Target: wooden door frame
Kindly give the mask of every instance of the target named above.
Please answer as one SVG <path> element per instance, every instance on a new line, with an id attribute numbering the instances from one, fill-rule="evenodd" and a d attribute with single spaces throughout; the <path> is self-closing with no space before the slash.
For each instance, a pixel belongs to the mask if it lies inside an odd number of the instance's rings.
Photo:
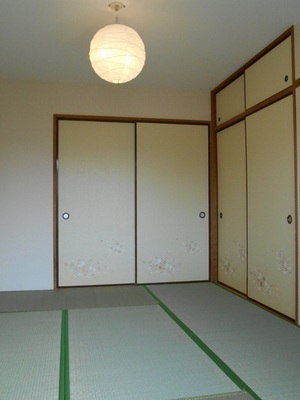
<path id="1" fill-rule="evenodd" d="M 202 120 L 193 120 L 171 119 L 147 118 L 121 117 L 107 116 L 93 116 L 83 115 L 61 114 L 54 114 L 53 117 L 53 273 L 54 287 L 55 289 L 59 288 L 58 281 L 58 253 L 59 249 L 58 242 L 58 155 L 59 133 L 59 121 L 67 120 L 68 121 L 88 121 L 134 123 L 135 125 L 135 138 L 136 136 L 136 129 L 137 123 L 141 122 L 167 124 L 203 125 L 208 127 L 209 143 L 209 147 L 211 142 L 210 135 L 210 131 L 211 125 L 210 121 Z M 210 181 L 211 175 L 209 171 L 208 182 L 209 180 L 209 205 L 211 205 L 210 186 Z M 209 152 L 209 162 L 208 169 L 211 170 L 211 157 Z M 136 200 L 136 169 L 135 171 L 135 202 Z M 135 146 L 135 170 L 136 168 L 136 144 Z M 209 233 L 211 230 L 211 219 L 210 217 L 209 226 Z M 210 261 L 211 259 L 211 242 L 210 245 Z M 209 266 L 209 271 L 211 271 L 210 264 Z M 135 232 L 136 230 L 136 222 L 135 224 Z"/>

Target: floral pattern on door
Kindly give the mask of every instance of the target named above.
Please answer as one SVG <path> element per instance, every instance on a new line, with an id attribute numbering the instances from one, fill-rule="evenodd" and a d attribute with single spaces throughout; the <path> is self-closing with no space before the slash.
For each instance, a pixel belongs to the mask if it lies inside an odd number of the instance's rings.
<path id="1" fill-rule="evenodd" d="M 176 262 L 169 257 L 167 256 L 156 256 L 154 257 L 143 261 L 143 264 L 147 266 L 148 271 L 153 275 L 160 274 L 164 275 L 173 273 L 173 272 L 177 271 L 180 267 Z"/>
<path id="2" fill-rule="evenodd" d="M 89 278 L 102 276 L 109 273 L 111 271 L 111 267 L 108 267 L 107 264 L 94 259 L 93 257 L 81 257 L 64 263 L 63 267 L 69 274 L 75 277 L 84 277 Z M 100 256 L 102 252 L 103 259 L 107 260 L 110 259 L 109 265 L 114 265 L 113 258 L 115 257 L 122 256 L 122 254 L 126 253 L 126 245 L 119 242 L 119 241 L 112 239 L 114 240 L 99 240 L 100 248 L 102 245 L 102 251 L 100 252 Z"/>
<path id="3" fill-rule="evenodd" d="M 220 267 L 224 274 L 232 277 L 238 274 L 239 267 L 237 262 L 233 260 L 246 260 L 247 256 L 247 252 L 245 246 L 238 241 L 235 241 L 234 254 L 220 260 Z"/>
<path id="4" fill-rule="evenodd" d="M 274 255 L 272 259 L 273 264 L 268 267 L 264 269 L 263 268 L 254 270 L 250 274 L 252 277 L 253 283 L 256 290 L 266 295 L 279 296 L 279 288 L 273 283 L 271 278 L 274 273 L 274 268 L 281 274 L 280 280 L 284 280 L 292 273 L 291 258 L 287 256 L 283 250 L 274 250 L 270 252 Z"/>
<path id="5" fill-rule="evenodd" d="M 109 272 L 109 268 L 105 265 L 103 265 L 95 260 L 91 259 L 77 258 L 79 259 L 74 259 L 69 262 L 65 262 L 63 266 L 65 270 L 67 270 L 69 274 L 74 276 L 77 277 L 96 277 L 105 274 Z"/>
<path id="6" fill-rule="evenodd" d="M 276 287 L 271 283 L 270 279 L 270 275 L 267 271 L 260 269 L 258 269 L 250 273 L 251 276 L 254 284 L 255 289 L 263 294 L 268 295 L 276 295 Z"/>
<path id="7" fill-rule="evenodd" d="M 193 240 L 188 239 L 181 241 L 181 245 L 182 245 L 185 252 L 190 253 L 197 253 L 201 251 L 201 243 L 194 240 Z"/>
<path id="8" fill-rule="evenodd" d="M 289 257 L 282 251 L 277 251 L 275 252 L 277 268 L 284 274 L 291 274 L 292 272 L 292 264 L 291 257 Z"/>

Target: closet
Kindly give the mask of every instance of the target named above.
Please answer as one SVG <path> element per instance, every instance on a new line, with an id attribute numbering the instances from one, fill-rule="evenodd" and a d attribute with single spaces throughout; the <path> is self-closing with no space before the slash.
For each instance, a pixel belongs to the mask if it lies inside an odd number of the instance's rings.
<path id="1" fill-rule="evenodd" d="M 218 226 L 218 282 L 229 287 L 266 306 L 296 320 L 296 234 L 297 220 L 295 198 L 295 155 L 292 59 L 292 30 L 289 30 L 248 63 L 212 92 L 212 98 L 215 105 L 214 122 L 217 146 Z"/>
<path id="2" fill-rule="evenodd" d="M 291 36 L 289 36 L 245 70 L 246 96 L 246 107 L 247 109 L 285 89 L 292 84 L 292 57 Z"/>
<path id="3" fill-rule="evenodd" d="M 296 104 L 296 117 L 297 115 L 296 122 L 297 130 L 296 134 L 297 148 L 296 150 L 298 155 L 300 154 L 300 21 L 293 27 L 294 33 L 294 40 L 295 74 L 295 82 Z M 298 323 L 300 326 L 300 278 L 299 267 L 298 268 L 298 283 L 297 287 L 298 297 Z M 299 200 L 300 198 L 300 188 L 298 184 L 297 198 L 298 200 L 297 209 L 299 216 L 300 208 Z M 300 175 L 300 163 L 297 159 L 297 174 L 298 180 Z M 298 239 L 297 244 L 299 249 L 300 241 L 300 236 L 298 233 Z M 297 264 L 299 265 L 299 259 Z"/>
<path id="4" fill-rule="evenodd" d="M 135 185 L 134 172 L 134 143 L 135 131 L 134 124 L 111 122 L 87 121 L 59 120 L 58 143 L 58 211 L 57 215 L 58 227 L 58 286 L 83 286 L 105 284 L 116 284 L 135 283 L 135 260 L 134 189 Z"/>
<path id="5" fill-rule="evenodd" d="M 245 108 L 244 83 L 244 75 L 241 75 L 228 85 L 221 91 L 216 94 L 216 116 L 217 114 L 216 123 L 218 125 L 220 125 L 243 112 L 244 112 Z"/>
<path id="6" fill-rule="evenodd" d="M 292 96 L 289 96 L 251 115 L 246 118 L 247 134 L 247 174 L 248 196 L 248 296 L 292 318 L 295 316 L 295 235 L 294 146 L 293 113 Z"/>
<path id="7" fill-rule="evenodd" d="M 56 211 L 55 220 L 56 227 L 55 248 L 58 287 L 165 282 L 199 281 L 209 279 L 209 226 L 208 181 L 208 125 L 192 122 L 152 121 L 116 118 L 111 120 L 92 119 L 68 116 L 57 116 L 55 142 Z"/>
<path id="8" fill-rule="evenodd" d="M 209 218 L 208 199 L 208 126 L 142 123 L 138 123 L 137 128 L 137 273 L 138 283 L 167 282 L 205 280 L 209 279 L 208 261 L 209 263 L 208 246 Z"/>
<path id="9" fill-rule="evenodd" d="M 247 240 L 246 207 L 246 153 L 245 130 L 245 122 L 242 121 L 217 133 L 217 152 L 218 178 L 219 238 L 219 260 L 218 277 L 219 281 L 227 285 L 244 294 L 247 292 Z"/>

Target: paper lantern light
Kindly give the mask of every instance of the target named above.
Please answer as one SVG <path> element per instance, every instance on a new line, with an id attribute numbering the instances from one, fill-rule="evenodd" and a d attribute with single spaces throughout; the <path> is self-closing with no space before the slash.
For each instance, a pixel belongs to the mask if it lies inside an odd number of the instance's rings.
<path id="1" fill-rule="evenodd" d="M 89 55 L 90 61 L 95 72 L 103 79 L 109 82 L 120 84 L 130 81 L 140 74 L 144 66 L 146 56 L 144 43 L 136 31 L 129 27 L 121 24 L 116 23 L 107 26 L 101 29 L 96 33 L 91 42 Z"/>

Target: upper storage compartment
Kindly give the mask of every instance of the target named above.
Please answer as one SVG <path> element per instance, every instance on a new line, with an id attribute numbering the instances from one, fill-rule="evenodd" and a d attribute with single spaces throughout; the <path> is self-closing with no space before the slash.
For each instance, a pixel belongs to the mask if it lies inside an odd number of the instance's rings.
<path id="1" fill-rule="evenodd" d="M 300 78 L 300 22 L 294 26 L 294 39 L 295 43 L 294 47 L 295 53 L 295 78 L 298 79 Z"/>
<path id="2" fill-rule="evenodd" d="M 270 97 L 271 96 L 292 85 L 292 62 L 291 37 L 289 37 L 280 43 L 252 65 L 245 71 L 246 95 L 246 107 L 247 109 Z"/>
<path id="3" fill-rule="evenodd" d="M 245 106 L 244 83 L 244 75 L 242 75 L 236 79 L 222 90 L 216 94 L 216 124 L 219 125 L 227 121 L 245 111 Z"/>

